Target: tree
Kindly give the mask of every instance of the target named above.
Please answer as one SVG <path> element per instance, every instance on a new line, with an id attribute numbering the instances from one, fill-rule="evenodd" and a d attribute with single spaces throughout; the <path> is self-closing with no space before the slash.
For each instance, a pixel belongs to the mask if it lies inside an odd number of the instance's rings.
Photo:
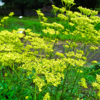
<path id="1" fill-rule="evenodd" d="M 76 3 L 76 5 L 72 7 L 76 9 L 76 7 L 81 6 L 83 7 L 95 9 L 96 6 L 97 8 L 100 4 L 100 0 L 74 0 L 74 3 Z M 62 5 L 61 0 L 52 0 L 56 6 L 61 7 Z"/>
<path id="2" fill-rule="evenodd" d="M 21 10 L 21 15 L 24 16 L 24 10 L 28 4 L 33 3 L 33 0 L 3 0 L 1 1 L 5 3 L 5 6 L 7 4 L 11 4 L 12 2 L 15 6 L 19 7 L 17 8 Z"/>
<path id="3" fill-rule="evenodd" d="M 5 5 L 8 4 L 13 4 L 15 7 L 16 5 L 19 10 L 20 8 L 21 14 L 23 17 L 24 15 L 25 10 L 28 5 L 33 6 L 34 6 L 35 10 L 36 9 L 41 5 L 43 6 L 44 3 L 44 5 L 48 2 L 50 2 L 50 0 L 3 0 L 1 1 L 5 3 Z"/>

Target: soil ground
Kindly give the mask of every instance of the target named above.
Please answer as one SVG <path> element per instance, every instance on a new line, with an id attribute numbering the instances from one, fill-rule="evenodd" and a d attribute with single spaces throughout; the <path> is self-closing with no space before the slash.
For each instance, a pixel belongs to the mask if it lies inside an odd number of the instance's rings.
<path id="1" fill-rule="evenodd" d="M 91 61 L 95 60 L 99 62 L 100 62 L 100 46 L 99 49 L 94 51 L 90 52 L 88 56 L 87 55 L 87 60 L 95 53 L 93 52 L 97 52 L 99 50 L 99 52 L 92 57 L 87 63 L 91 63 Z M 58 44 L 56 44 L 54 49 L 59 52 L 64 53 L 64 49 L 63 45 L 67 43 L 59 41 Z M 76 43 L 80 46 L 76 49 L 80 49 L 78 48 L 83 44 L 80 43 Z M 85 51 L 86 54 L 86 50 L 90 47 L 88 45 L 87 48 Z"/>

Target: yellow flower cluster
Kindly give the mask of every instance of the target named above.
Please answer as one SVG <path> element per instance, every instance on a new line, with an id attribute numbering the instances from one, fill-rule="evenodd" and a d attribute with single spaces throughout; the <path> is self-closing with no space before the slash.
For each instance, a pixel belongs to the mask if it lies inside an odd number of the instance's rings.
<path id="1" fill-rule="evenodd" d="M 10 12 L 9 16 L 13 16 L 14 14 L 14 12 Z"/>
<path id="2" fill-rule="evenodd" d="M 67 10 L 65 9 L 67 8 L 63 7 L 58 10 L 62 13 L 63 13 Z"/>
<path id="3" fill-rule="evenodd" d="M 90 16 L 90 19 L 92 19 L 92 21 L 96 24 L 100 23 L 100 17 L 98 16 Z"/>
<path id="4" fill-rule="evenodd" d="M 64 28 L 64 26 L 55 22 L 52 23 L 55 29 L 56 28 L 59 30 L 63 30 Z"/>
<path id="5" fill-rule="evenodd" d="M 79 82 L 80 85 L 85 88 L 88 88 L 86 82 L 85 78 L 81 78 L 81 82 Z"/>
<path id="6" fill-rule="evenodd" d="M 91 50 L 95 50 L 99 48 L 95 46 L 91 46 L 90 49 Z"/>
<path id="7" fill-rule="evenodd" d="M 95 61 L 91 61 L 92 64 L 96 64 L 98 62 L 94 60 Z"/>
<path id="8" fill-rule="evenodd" d="M 28 99 L 29 97 L 30 96 L 26 96 L 25 99 Z"/>
<path id="9" fill-rule="evenodd" d="M 59 52 L 56 52 L 56 56 L 57 55 L 60 57 L 64 57 L 64 54 Z"/>
<path id="10" fill-rule="evenodd" d="M 78 68 L 77 73 L 83 73 L 83 71 L 79 69 Z"/>
<path id="11" fill-rule="evenodd" d="M 43 96 L 43 100 L 50 100 L 50 96 L 49 93 L 46 93 L 44 97 Z"/>
<path id="12" fill-rule="evenodd" d="M 44 20 L 42 21 L 47 22 L 47 19 L 44 15 L 40 10 L 36 10 L 37 13 L 39 17 L 39 20 L 41 21 Z M 42 19 L 41 20 L 41 18 L 42 18 Z"/>
<path id="13" fill-rule="evenodd" d="M 97 82 L 93 82 L 92 85 L 94 87 L 98 89 L 99 89 L 98 94 L 97 94 L 100 98 L 100 75 L 97 74 L 96 77 Z"/>
<path id="14" fill-rule="evenodd" d="M 6 16 L 2 18 L 4 19 L 2 20 L 6 20 L 10 17 Z"/>
<path id="15" fill-rule="evenodd" d="M 84 100 L 82 99 L 76 98 L 78 99 L 76 100 Z"/>
<path id="16" fill-rule="evenodd" d="M 52 5 L 53 9 L 55 13 L 60 9 L 54 5 Z"/>
<path id="17" fill-rule="evenodd" d="M 76 68 L 81 67 L 83 67 L 86 62 L 87 58 L 84 56 L 84 51 L 80 50 L 76 50 L 74 53 L 74 49 L 78 46 L 75 42 L 70 42 L 66 41 L 67 45 L 64 45 L 67 52 L 65 52 L 65 54 L 58 52 L 54 54 L 62 58 L 61 60 L 60 58 L 54 59 L 50 59 L 42 58 L 42 53 L 44 58 L 45 57 L 49 57 L 50 56 L 48 55 L 53 53 L 53 44 L 52 46 L 51 41 L 55 44 L 56 40 L 51 40 L 48 44 L 48 41 L 44 41 L 47 39 L 45 38 L 39 38 L 40 34 L 33 33 L 31 29 L 25 29 L 27 30 L 21 29 L 17 29 L 19 30 L 13 30 L 13 32 L 6 31 L 1 31 L 0 38 L 0 63 L 5 66 L 14 64 L 15 63 L 23 63 L 22 65 L 18 67 L 18 69 L 22 68 L 23 69 L 27 71 L 28 72 L 26 72 L 28 76 L 33 75 L 32 80 L 33 78 L 33 82 L 38 88 L 39 92 L 41 92 L 46 86 L 51 85 L 57 87 L 65 77 L 65 73 L 64 72 L 72 67 Z M 55 14 L 58 10 L 62 13 L 66 12 L 66 15 L 60 14 L 58 14 L 58 17 L 63 20 L 68 21 L 68 25 L 67 29 L 65 24 L 65 26 L 61 24 L 55 22 L 53 23 L 44 23 L 47 22 L 47 18 L 43 16 L 45 15 L 39 10 L 36 10 L 40 18 L 41 23 L 42 25 L 45 29 L 41 30 L 46 34 L 48 33 L 51 35 L 58 35 L 61 33 L 65 33 L 63 34 L 68 35 L 79 36 L 79 38 L 84 39 L 85 43 L 92 43 L 96 44 L 99 43 L 100 36 L 99 34 L 100 32 L 95 30 L 93 24 L 96 22 L 95 17 L 91 16 L 93 17 L 88 18 L 86 15 L 95 15 L 97 12 L 90 10 L 85 8 L 79 7 L 80 11 L 84 13 L 84 17 L 82 14 L 75 12 L 67 11 L 66 10 L 66 7 L 59 8 L 53 5 L 51 6 L 53 7 Z M 92 85 L 100 90 L 100 79 L 100 75 L 97 75 L 97 79 L 96 77 L 97 82 L 94 82 Z M 83 77 L 79 83 L 82 87 L 87 88 L 86 80 Z M 65 6 L 73 4 L 74 0 L 63 0 L 61 1 L 66 3 L 65 4 Z M 50 98 L 49 93 L 46 93 L 43 99 L 44 100 L 49 100 Z M 24 36 L 23 34 L 18 34 L 19 31 L 24 31 L 29 35 Z M 90 49 L 95 50 L 99 48 L 95 46 L 91 46 Z M 1 21 L 2 23 L 10 17 L 4 17 Z M 77 72 L 78 74 L 84 72 L 78 68 Z M 9 16 L 13 16 L 14 14 L 12 11 L 9 15 Z M 72 29 L 74 25 L 76 25 L 75 30 L 70 30 Z M 24 40 L 22 44 L 21 38 L 25 39 Z M 25 98 L 26 100 L 30 97 L 26 96 Z M 100 96 L 100 92 L 99 90 L 98 95 L 99 96 Z M 98 63 L 95 61 L 91 62 L 94 63 Z M 6 72 L 4 76 L 7 76 Z"/>
<path id="18" fill-rule="evenodd" d="M 36 10 L 37 14 L 42 17 L 44 17 L 44 15 L 40 10 Z"/>
<path id="19" fill-rule="evenodd" d="M 68 16 L 67 18 L 64 14 L 59 14 L 56 16 L 62 20 L 66 20 L 64 21 L 68 20 Z"/>
<path id="20" fill-rule="evenodd" d="M 86 16 L 91 15 L 93 16 L 98 14 L 98 11 L 94 11 L 86 8 L 84 8 L 81 6 L 78 7 L 78 8 L 81 12 L 82 13 L 83 11 L 83 14 L 88 15 Z"/>
<path id="21" fill-rule="evenodd" d="M 35 59 L 34 62 L 29 61 L 25 61 L 25 64 L 24 65 L 19 67 L 19 68 L 26 69 L 27 69 L 28 73 L 27 71 L 27 75 L 28 75 L 32 74 L 32 70 L 35 69 L 35 73 L 33 73 L 33 83 L 37 84 L 35 85 L 38 86 L 40 92 L 41 90 L 42 92 L 42 89 L 45 85 L 50 84 L 54 85 L 52 86 L 58 86 L 56 85 L 61 84 L 61 78 L 65 79 L 64 78 L 64 74 L 63 73 L 66 67 L 65 62 L 62 60 L 58 60 L 60 59 L 54 60 L 55 59 L 48 60 L 44 58 L 43 60 L 42 58 L 42 62 L 40 59 Z M 44 76 L 46 78 L 44 78 L 40 76 Z M 43 80 L 45 79 L 46 81 Z"/>
<path id="22" fill-rule="evenodd" d="M 37 87 L 38 85 L 39 91 L 42 91 L 42 87 L 45 86 L 46 83 L 45 83 L 43 79 L 38 76 L 33 76 L 33 84 L 34 82 Z"/>
<path id="23" fill-rule="evenodd" d="M 66 15 L 69 16 L 73 16 L 73 12 L 71 11 L 66 11 Z"/>
<path id="24" fill-rule="evenodd" d="M 74 0 L 60 0 L 66 4 L 70 4 L 69 5 L 74 3 Z"/>
<path id="25" fill-rule="evenodd" d="M 5 23 L 3 22 L 6 21 L 6 26 L 7 24 L 7 20 L 9 17 L 10 16 L 13 16 L 14 14 L 14 12 L 10 12 L 10 13 L 9 16 L 8 16 L 3 17 L 1 20 L 0 26 L 4 26 Z"/>

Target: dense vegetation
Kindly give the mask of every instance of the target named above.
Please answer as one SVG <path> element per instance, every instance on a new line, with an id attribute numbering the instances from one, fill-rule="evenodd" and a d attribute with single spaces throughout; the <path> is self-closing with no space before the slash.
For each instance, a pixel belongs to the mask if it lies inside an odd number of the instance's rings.
<path id="1" fill-rule="evenodd" d="M 63 8 L 59 8 L 52 4 L 54 10 L 55 18 L 46 18 L 43 13 L 39 10 L 37 10 L 37 15 L 38 13 L 39 20 L 35 17 L 33 18 L 25 17 L 21 19 L 12 16 L 15 14 L 12 12 L 7 16 L 1 18 L 0 29 L 1 30 L 0 35 L 0 100 L 7 100 L 5 99 L 14 100 L 25 100 L 23 99 L 32 100 L 91 100 L 99 100 L 100 96 L 100 63 L 95 60 L 88 64 L 87 56 L 90 52 L 95 51 L 93 55 L 100 51 L 99 49 L 100 43 L 100 17 L 96 16 L 98 12 L 82 7 L 77 7 L 81 12 L 74 12 L 70 11 L 70 6 L 74 5 L 73 0 L 68 1 L 62 0 Z M 56 50 L 55 46 L 59 43 L 59 40 L 65 40 L 63 45 L 64 49 L 63 53 Z M 61 13 L 56 16 L 58 9 Z M 78 44 L 80 41 L 81 45 Z"/>

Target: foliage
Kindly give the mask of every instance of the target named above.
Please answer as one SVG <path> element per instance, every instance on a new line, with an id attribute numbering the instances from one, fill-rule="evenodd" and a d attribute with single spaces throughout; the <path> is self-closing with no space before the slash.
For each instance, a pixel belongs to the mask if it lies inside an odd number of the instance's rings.
<path id="1" fill-rule="evenodd" d="M 74 0 L 62 0 L 62 5 L 64 5 L 64 7 L 63 8 L 59 8 L 54 5 L 53 6 L 55 16 L 55 22 L 49 23 L 48 24 L 47 19 L 44 15 L 40 10 L 36 10 L 39 17 L 39 20 L 41 24 L 41 29 L 40 34 L 33 33 L 31 29 L 24 29 L 26 30 L 20 29 L 14 30 L 11 32 L 4 30 L 0 32 L 0 80 L 1 78 L 0 87 L 0 99 L 3 100 L 10 99 L 18 100 L 16 99 L 42 100 L 71 100 L 76 99 L 74 100 L 84 99 L 88 100 L 89 99 L 99 99 L 100 97 L 100 77 L 99 73 L 95 75 L 91 75 L 95 72 L 89 68 L 85 68 L 88 61 L 94 55 L 98 52 L 100 51 L 98 47 L 100 44 L 100 31 L 95 29 L 95 26 L 100 22 L 100 18 L 96 16 L 97 12 L 92 10 L 81 7 L 78 7 L 81 13 L 75 12 L 70 11 L 71 6 L 74 5 Z M 59 36 L 63 37 L 59 39 L 63 40 L 64 36 L 68 36 L 70 40 L 71 41 L 65 41 L 64 48 L 64 53 L 58 52 L 60 51 L 57 52 L 54 47 L 58 42 Z M 94 50 L 94 53 L 88 60 L 87 55 Z M 10 25 L 4 23 L 7 21 L 4 22 L 0 25 L 5 24 L 1 27 L 6 27 Z M 81 46 L 75 41 L 80 41 L 78 40 L 82 40 L 82 44 Z M 2 19 L 9 20 L 11 19 L 7 16 Z M 62 13 L 56 16 L 56 14 L 58 10 Z M 93 65 L 97 63 L 97 61 L 92 61 Z M 56 22 L 57 18 L 56 17 L 58 17 L 60 21 Z M 9 16 L 13 15 L 13 13 L 12 12 Z M 100 69 L 95 69 L 96 72 Z M 39 37 L 42 35 L 43 38 Z M 24 32 L 22 35 L 22 31 Z M 88 44 L 88 49 L 87 47 Z"/>
<path id="2" fill-rule="evenodd" d="M 21 10 L 21 15 L 24 16 L 24 10 L 27 8 L 34 9 L 38 9 L 39 7 L 43 7 L 43 5 L 44 5 L 48 2 L 50 1 L 48 0 L 3 0 L 1 1 L 5 3 L 5 7 L 7 5 L 11 5 L 9 6 L 13 5 L 14 8 L 17 8 Z"/>

